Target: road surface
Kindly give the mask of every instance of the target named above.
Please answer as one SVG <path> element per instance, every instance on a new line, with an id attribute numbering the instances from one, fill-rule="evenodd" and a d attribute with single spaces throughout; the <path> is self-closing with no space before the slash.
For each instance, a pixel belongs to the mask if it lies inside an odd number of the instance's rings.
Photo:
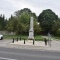
<path id="1" fill-rule="evenodd" d="M 23 49 L 9 48 L 4 47 L 0 47 L 0 60 L 60 60 L 60 52 L 50 51 L 42 51 L 40 50 L 36 51 L 38 50 L 33 50 Z"/>

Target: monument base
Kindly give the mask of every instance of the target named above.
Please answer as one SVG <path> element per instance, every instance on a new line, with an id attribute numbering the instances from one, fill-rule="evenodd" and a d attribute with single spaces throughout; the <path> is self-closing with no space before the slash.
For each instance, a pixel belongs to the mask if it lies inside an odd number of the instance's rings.
<path id="1" fill-rule="evenodd" d="M 28 40 L 33 40 L 34 38 L 35 37 L 31 38 L 28 37 Z"/>
<path id="2" fill-rule="evenodd" d="M 29 35 L 28 39 L 31 40 L 35 39 L 33 38 L 35 37 L 30 37 Z"/>
<path id="3" fill-rule="evenodd" d="M 29 37 L 28 38 L 29 40 L 33 40 L 34 38 L 34 32 L 35 31 L 31 30 L 29 32 Z"/>

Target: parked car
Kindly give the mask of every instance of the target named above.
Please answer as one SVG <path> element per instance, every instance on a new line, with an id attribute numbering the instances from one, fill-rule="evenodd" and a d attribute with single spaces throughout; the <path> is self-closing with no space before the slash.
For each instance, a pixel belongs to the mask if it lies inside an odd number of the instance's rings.
<path id="1" fill-rule="evenodd" d="M 0 34 L 0 40 L 3 40 L 3 35 Z"/>

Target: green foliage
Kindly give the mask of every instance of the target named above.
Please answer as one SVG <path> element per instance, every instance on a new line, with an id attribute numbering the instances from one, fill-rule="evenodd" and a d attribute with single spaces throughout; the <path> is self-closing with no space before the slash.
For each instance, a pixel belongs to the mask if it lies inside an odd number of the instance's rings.
<path id="1" fill-rule="evenodd" d="M 17 27 L 16 34 L 23 34 L 24 31 L 25 33 L 26 28 L 23 24 L 19 23 L 18 22 Z"/>
<path id="2" fill-rule="evenodd" d="M 15 12 L 15 16 L 12 16 L 12 14 L 8 22 L 7 26 L 7 30 L 10 31 L 16 32 L 16 34 L 28 34 L 29 30 L 30 21 L 30 17 L 33 16 L 34 18 L 35 25 L 34 23 L 35 26 L 34 29 L 36 33 L 39 33 L 40 31 L 40 29 L 38 25 L 36 24 L 37 20 L 36 14 L 31 12 L 31 10 L 27 8 L 25 8 L 21 10 Z"/>
<path id="3" fill-rule="evenodd" d="M 18 37 L 20 41 L 20 36 L 22 40 L 25 39 L 27 40 L 28 36 L 29 35 L 4 35 L 4 39 L 9 39 L 7 40 L 14 38 L 15 38 L 15 41 L 17 37 Z M 35 35 L 35 40 L 37 41 L 41 40 L 40 41 L 42 40 L 43 42 L 43 37 L 40 35 Z"/>
<path id="4" fill-rule="evenodd" d="M 54 34 L 55 36 L 56 32 L 56 30 L 57 32 L 59 28 L 60 30 L 60 20 L 56 20 L 58 21 L 55 21 L 52 27 L 52 31 Z"/>
<path id="5" fill-rule="evenodd" d="M 36 34 L 40 34 L 41 30 L 40 24 L 39 26 L 37 22 L 34 22 L 34 33 Z"/>
<path id="6" fill-rule="evenodd" d="M 5 16 L 1 14 L 0 17 L 0 30 L 5 30 L 6 22 L 8 21 L 5 20 Z"/>
<path id="7" fill-rule="evenodd" d="M 18 25 L 18 21 L 15 17 L 11 17 L 13 18 L 10 18 L 6 27 L 7 30 L 10 31 L 14 31 L 12 32 L 16 31 L 17 23 Z"/>
<path id="8" fill-rule="evenodd" d="M 56 35 L 60 37 L 60 30 L 59 28 L 56 32 Z"/>
<path id="9" fill-rule="evenodd" d="M 27 8 L 26 8 L 19 10 L 14 13 L 16 14 L 14 15 L 19 16 L 23 13 L 24 15 L 24 12 L 28 12 L 30 15 L 31 11 L 31 10 Z"/>
<path id="10" fill-rule="evenodd" d="M 25 12 L 21 14 L 21 16 L 17 17 L 21 20 L 19 21 L 25 24 L 29 24 L 30 17 L 28 13 L 26 12 Z"/>
<path id="11" fill-rule="evenodd" d="M 27 13 L 28 15 L 28 16 L 32 17 L 30 16 L 35 16 L 33 17 L 37 18 L 36 14 L 31 11 L 30 9 L 26 8 L 19 10 L 15 12 L 16 17 L 17 16 L 21 16 L 19 15 Z"/>
<path id="12" fill-rule="evenodd" d="M 58 20 L 58 16 L 51 10 L 49 9 L 45 9 L 47 10 L 43 10 L 43 11 L 38 17 L 38 21 L 40 22 L 41 26 L 45 32 L 49 32 L 50 31 L 51 32 L 52 27 L 54 23 L 54 21 L 57 21 Z"/>
<path id="13" fill-rule="evenodd" d="M 15 16 L 10 15 L 12 16 L 8 19 L 9 20 L 5 19 L 5 16 L 1 14 L 0 17 L 0 30 L 6 30 L 11 32 L 11 31 L 16 33 L 17 35 L 20 34 L 18 35 L 23 34 L 23 35 L 26 34 L 24 35 L 28 34 L 29 30 L 30 26 L 29 28 L 30 22 L 30 17 L 32 16 L 34 19 L 34 34 L 36 35 L 41 33 L 41 34 L 50 32 L 54 34 L 55 35 L 60 36 L 60 18 L 58 18 L 58 17 L 53 11 L 49 9 L 43 10 L 43 11 L 38 17 L 38 22 L 40 23 L 38 26 L 37 22 L 37 18 L 36 14 L 31 11 L 30 9 L 26 8 L 19 10 L 15 12 Z"/>
<path id="14" fill-rule="evenodd" d="M 4 15 L 0 15 L 0 30 L 6 30 L 11 32 L 11 31 L 16 33 L 17 34 L 26 34 L 24 35 L 28 34 L 29 30 L 30 26 L 29 28 L 30 22 L 30 17 L 32 16 L 34 19 L 34 31 L 35 35 L 38 34 L 43 33 L 41 31 L 45 32 L 46 33 L 51 32 L 55 35 L 59 35 L 59 30 L 60 32 L 59 28 L 60 30 L 60 19 L 58 19 L 58 17 L 53 11 L 49 9 L 43 10 L 43 11 L 38 17 L 38 22 L 40 23 L 38 26 L 37 22 L 37 18 L 36 14 L 31 11 L 30 9 L 26 8 L 19 10 L 15 12 L 15 16 L 10 15 L 12 16 L 8 19 L 10 20 L 5 19 L 5 16 Z"/>
<path id="15" fill-rule="evenodd" d="M 33 16 L 34 17 L 34 21 L 37 20 L 36 14 L 31 12 L 31 10 L 27 8 L 23 8 L 25 9 L 20 9 L 22 10 L 18 11 L 15 12 L 16 16 L 20 22 L 22 28 L 19 29 L 23 29 L 21 31 L 19 30 L 18 29 L 17 33 L 21 32 L 19 33 L 23 34 L 27 34 L 29 31 L 30 17 Z"/>

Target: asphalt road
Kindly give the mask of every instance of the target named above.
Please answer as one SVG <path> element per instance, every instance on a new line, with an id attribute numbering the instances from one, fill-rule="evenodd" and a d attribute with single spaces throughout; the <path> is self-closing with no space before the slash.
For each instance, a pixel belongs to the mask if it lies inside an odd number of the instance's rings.
<path id="1" fill-rule="evenodd" d="M 31 50 L 22 49 L 10 48 L 0 47 L 0 60 L 60 60 L 60 52 L 47 51 L 43 51 Z"/>

